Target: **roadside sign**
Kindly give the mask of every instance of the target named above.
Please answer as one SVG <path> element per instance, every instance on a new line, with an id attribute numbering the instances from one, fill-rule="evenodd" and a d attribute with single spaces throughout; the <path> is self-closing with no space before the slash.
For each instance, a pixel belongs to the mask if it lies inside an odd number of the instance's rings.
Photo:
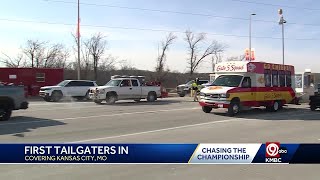
<path id="1" fill-rule="evenodd" d="M 250 54 L 249 48 L 246 48 L 245 51 L 245 58 L 246 60 L 250 60 L 250 56 L 249 52 Z M 251 61 L 254 60 L 255 60 L 255 51 L 252 47 L 251 52 Z"/>

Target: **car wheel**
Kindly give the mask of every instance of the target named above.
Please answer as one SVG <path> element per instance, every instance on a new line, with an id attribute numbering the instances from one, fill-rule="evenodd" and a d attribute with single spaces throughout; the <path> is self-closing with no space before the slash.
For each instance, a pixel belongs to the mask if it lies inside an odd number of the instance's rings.
<path id="1" fill-rule="evenodd" d="M 116 95 L 112 94 L 107 94 L 106 101 L 107 104 L 114 104 L 115 103 L 117 99 Z"/>
<path id="2" fill-rule="evenodd" d="M 51 99 L 55 102 L 57 102 L 61 100 L 63 96 L 63 94 L 59 91 L 54 91 L 51 96 Z"/>
<path id="3" fill-rule="evenodd" d="M 44 101 L 49 102 L 51 101 L 51 98 L 49 97 L 44 97 L 44 99 L 43 97 Z"/>
<path id="4" fill-rule="evenodd" d="M 149 102 L 153 102 L 156 101 L 157 98 L 155 93 L 154 92 L 150 92 L 147 97 L 147 101 Z"/>
<path id="5" fill-rule="evenodd" d="M 9 107 L 5 105 L 1 105 L 0 108 L 0 121 L 6 121 L 10 119 L 12 113 L 12 109 Z"/>
<path id="6" fill-rule="evenodd" d="M 316 106 L 312 104 L 313 105 L 310 105 L 311 112 L 312 111 L 314 111 L 318 108 Z"/>
<path id="7" fill-rule="evenodd" d="M 85 96 L 82 98 L 87 101 L 90 100 L 89 93 L 89 91 L 87 91 Z"/>
<path id="8" fill-rule="evenodd" d="M 239 113 L 240 111 L 240 106 L 238 102 L 231 102 L 229 107 L 228 108 L 227 114 L 230 116 L 233 116 Z"/>
<path id="9" fill-rule="evenodd" d="M 203 112 L 208 113 L 210 113 L 212 110 L 212 108 L 207 106 L 203 106 L 202 108 Z"/>
<path id="10" fill-rule="evenodd" d="M 97 104 L 101 104 L 102 102 L 102 100 L 95 100 L 93 101 Z"/>
<path id="11" fill-rule="evenodd" d="M 184 97 L 186 95 L 184 94 L 179 94 L 180 97 Z"/>
<path id="12" fill-rule="evenodd" d="M 80 101 L 84 100 L 86 98 L 82 97 L 76 97 L 77 100 Z"/>

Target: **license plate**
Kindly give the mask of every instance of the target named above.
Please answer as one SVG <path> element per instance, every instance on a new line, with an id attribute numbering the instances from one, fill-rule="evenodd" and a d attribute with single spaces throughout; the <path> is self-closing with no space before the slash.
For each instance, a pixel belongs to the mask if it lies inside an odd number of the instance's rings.
<path id="1" fill-rule="evenodd" d="M 223 104 L 218 104 L 219 109 L 220 108 L 223 108 Z"/>

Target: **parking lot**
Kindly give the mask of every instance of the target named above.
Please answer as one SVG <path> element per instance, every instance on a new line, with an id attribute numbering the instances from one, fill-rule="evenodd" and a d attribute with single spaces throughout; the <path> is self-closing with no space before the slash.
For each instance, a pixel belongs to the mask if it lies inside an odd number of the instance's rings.
<path id="1" fill-rule="evenodd" d="M 97 105 L 92 102 L 67 101 L 56 103 L 38 101 L 30 102 L 30 108 L 26 110 L 16 111 L 10 121 L 0 123 L 0 143 L 49 143 L 53 142 L 84 143 L 264 143 L 268 141 L 279 141 L 285 143 L 320 143 L 320 137 L 320 111 L 311 112 L 306 105 L 291 105 L 276 113 L 267 112 L 263 109 L 255 109 L 241 113 L 235 117 L 229 117 L 225 115 L 225 110 L 217 110 L 209 114 L 203 113 L 199 105 L 189 97 L 179 98 L 174 97 L 160 100 L 154 103 L 126 101 L 118 102 L 114 105 Z M 63 179 L 110 179 L 214 179 L 242 179 L 246 180 L 269 179 L 319 179 L 319 165 L 1 165 L 1 179 Z"/>

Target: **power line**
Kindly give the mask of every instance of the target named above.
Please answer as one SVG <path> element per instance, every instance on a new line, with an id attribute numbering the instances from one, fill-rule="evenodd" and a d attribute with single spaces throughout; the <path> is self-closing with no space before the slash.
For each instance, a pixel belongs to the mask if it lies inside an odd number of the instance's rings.
<path id="1" fill-rule="evenodd" d="M 257 2 L 242 0 L 229 0 L 232 1 L 244 3 L 254 4 L 261 5 L 270 6 L 279 7 L 283 7 L 297 9 L 302 9 L 306 10 L 319 11 L 320 9 L 314 8 L 308 8 L 304 7 L 292 6 L 285 5 L 273 4 L 267 3 Z"/>
<path id="2" fill-rule="evenodd" d="M 129 27 L 119 26 L 112 26 L 98 25 L 82 24 L 83 27 L 102 28 L 113 29 L 132 30 L 146 31 L 161 32 L 166 32 L 181 33 L 185 33 L 185 31 L 177 30 L 160 29 L 144 28 Z M 75 26 L 78 24 L 72 23 L 64 23 L 56 22 L 38 21 L 26 20 L 8 19 L 0 18 L 0 21 L 14 22 L 27 23 L 47 24 L 52 25 L 58 25 L 71 26 Z M 247 38 L 250 36 L 244 35 L 224 34 L 212 33 L 208 33 L 204 32 L 204 34 L 216 36 L 236 37 L 243 38 Z M 307 41 L 313 41 L 320 40 L 320 39 L 316 39 L 296 38 L 284 38 L 288 40 Z M 251 38 L 262 39 L 281 39 L 283 38 L 277 37 L 269 37 L 255 36 Z"/>
<path id="3" fill-rule="evenodd" d="M 103 7 L 115 8 L 124 9 L 136 10 L 143 11 L 147 11 L 163 13 L 179 14 L 184 15 L 199 16 L 211 18 L 216 18 L 229 19 L 238 20 L 247 21 L 251 20 L 249 18 L 245 18 L 228 16 L 222 16 L 209 14 L 195 13 L 186 12 L 178 11 L 173 11 L 156 9 L 142 8 L 135 7 L 121 6 L 104 4 L 88 3 L 79 3 L 82 5 L 92 6 Z M 71 4 L 75 4 L 75 2 L 66 1 L 60 0 L 41 0 L 43 1 L 57 3 Z M 255 19 L 251 21 L 259 22 L 276 23 L 278 24 L 278 22 L 269 20 Z M 320 24 L 305 24 L 293 23 L 287 22 L 286 24 L 298 25 L 313 26 L 320 26 Z M 237 1 L 237 0 L 233 0 L 235 1 Z"/>

